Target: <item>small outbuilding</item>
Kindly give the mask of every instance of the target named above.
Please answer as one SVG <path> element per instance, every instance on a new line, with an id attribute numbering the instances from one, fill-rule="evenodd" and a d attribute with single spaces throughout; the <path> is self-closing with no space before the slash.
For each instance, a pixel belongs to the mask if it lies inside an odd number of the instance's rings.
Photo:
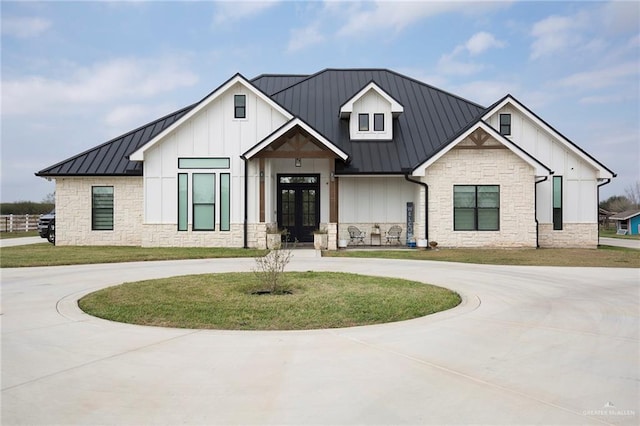
<path id="1" fill-rule="evenodd" d="M 618 234 L 627 235 L 640 235 L 640 209 L 634 209 L 632 210 L 628 210 L 611 216 L 610 219 L 616 221 L 616 229 Z"/>

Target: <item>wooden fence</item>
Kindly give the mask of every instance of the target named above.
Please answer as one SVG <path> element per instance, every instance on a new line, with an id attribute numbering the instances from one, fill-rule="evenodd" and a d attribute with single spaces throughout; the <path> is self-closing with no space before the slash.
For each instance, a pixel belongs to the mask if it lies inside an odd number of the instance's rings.
<path id="1" fill-rule="evenodd" d="M 28 231 L 37 230 L 37 224 L 39 219 L 41 215 L 37 214 L 30 215 L 0 215 L 0 232 L 21 232 Z"/>

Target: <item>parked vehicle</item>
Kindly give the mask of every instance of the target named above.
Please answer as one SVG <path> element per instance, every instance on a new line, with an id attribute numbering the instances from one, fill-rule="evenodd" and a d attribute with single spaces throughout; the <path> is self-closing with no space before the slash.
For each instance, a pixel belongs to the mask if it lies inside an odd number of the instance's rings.
<path id="1" fill-rule="evenodd" d="M 55 209 L 48 213 L 41 216 L 38 222 L 38 231 L 41 238 L 48 238 L 49 225 L 51 221 L 55 219 Z"/>
<path id="2" fill-rule="evenodd" d="M 54 245 L 55 245 L 55 218 L 49 222 L 47 234 L 47 240 Z"/>

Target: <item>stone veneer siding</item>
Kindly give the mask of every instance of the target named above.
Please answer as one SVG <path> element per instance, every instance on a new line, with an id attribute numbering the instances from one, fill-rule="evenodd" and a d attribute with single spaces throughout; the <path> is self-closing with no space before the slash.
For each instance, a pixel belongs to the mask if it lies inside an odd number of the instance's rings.
<path id="1" fill-rule="evenodd" d="M 141 177 L 62 177 L 56 179 L 56 245 L 64 246 L 73 245 L 107 245 L 140 246 L 142 239 L 143 203 L 143 182 Z M 114 229 L 109 231 L 92 231 L 91 217 L 92 209 L 92 186 L 114 186 Z"/>
<path id="2" fill-rule="evenodd" d="M 541 248 L 597 248 L 598 242 L 598 227 L 597 223 L 563 223 L 563 230 L 553 230 L 553 224 L 539 223 L 539 244 Z"/>
<path id="3" fill-rule="evenodd" d="M 454 148 L 437 161 L 426 170 L 426 177 L 422 178 L 429 186 L 429 240 L 438 242 L 439 247 L 536 247 L 535 198 L 534 187 L 535 177 L 533 168 L 507 149 L 464 149 Z M 500 222 L 498 231 L 454 231 L 453 190 L 454 185 L 500 185 Z M 416 217 L 423 217 L 423 206 L 416 213 Z"/>

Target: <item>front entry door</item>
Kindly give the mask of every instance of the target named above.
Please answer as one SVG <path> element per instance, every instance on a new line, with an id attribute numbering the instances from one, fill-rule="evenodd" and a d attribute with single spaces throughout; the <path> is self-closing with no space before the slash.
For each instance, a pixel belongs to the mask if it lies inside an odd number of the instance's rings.
<path id="1" fill-rule="evenodd" d="M 278 200 L 277 220 L 279 229 L 286 229 L 289 233 L 289 241 L 308 242 L 313 242 L 313 231 L 319 227 L 320 219 L 320 175 L 278 175 Z"/>

